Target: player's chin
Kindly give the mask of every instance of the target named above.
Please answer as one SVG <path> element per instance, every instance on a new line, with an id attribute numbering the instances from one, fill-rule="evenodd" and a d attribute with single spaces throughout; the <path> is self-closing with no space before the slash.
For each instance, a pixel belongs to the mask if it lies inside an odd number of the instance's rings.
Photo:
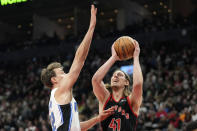
<path id="1" fill-rule="evenodd" d="M 112 87 L 116 86 L 116 84 L 112 82 L 111 84 L 111 88 Z"/>
<path id="2" fill-rule="evenodd" d="M 118 88 L 120 86 L 117 84 L 111 84 L 111 88 Z"/>

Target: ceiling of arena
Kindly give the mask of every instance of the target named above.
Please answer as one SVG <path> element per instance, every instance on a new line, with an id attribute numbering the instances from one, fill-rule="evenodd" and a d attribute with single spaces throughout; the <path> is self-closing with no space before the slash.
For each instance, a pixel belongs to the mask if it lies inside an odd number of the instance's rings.
<path id="1" fill-rule="evenodd" d="M 69 28 L 74 22 L 74 21 L 76 13 L 77 11 L 80 16 L 80 12 L 85 12 L 89 13 L 90 6 L 92 2 L 89 0 L 36 0 L 26 0 L 29 2 L 17 4 L 5 6 L 0 6 L 0 22 L 6 23 L 12 25 L 16 27 L 20 27 L 20 25 L 25 25 L 27 29 L 32 27 L 33 15 L 35 14 L 37 15 L 46 17 L 54 21 L 59 24 Z M 142 8 L 146 8 L 152 15 L 157 14 L 167 14 L 171 12 L 172 12 L 172 8 L 174 3 L 173 1 L 178 1 L 176 0 L 96 0 L 93 2 L 98 8 L 98 18 L 103 21 L 108 21 L 109 23 L 114 21 L 117 13 L 118 11 L 123 5 L 122 6 L 123 1 L 127 1 L 134 2 L 141 6 Z M 183 0 L 177 0 L 180 1 L 185 1 Z M 195 4 L 196 6 L 196 1 Z"/>
<path id="2" fill-rule="evenodd" d="M 89 9 L 91 2 L 86 0 L 55 0 L 57 1 L 51 0 L 30 0 L 26 3 L 22 3 L 13 5 L 4 6 L 0 6 L 0 21 L 7 22 L 5 23 L 15 24 L 24 23 L 28 21 L 31 21 L 33 14 L 35 14 L 47 17 L 50 19 L 54 20 L 58 20 L 59 18 L 59 23 L 61 20 L 61 23 L 67 24 L 69 23 L 69 19 L 74 16 L 74 12 L 76 8 L 82 10 L 89 10 Z M 98 0 L 93 2 L 97 4 L 97 5 L 99 9 L 99 13 L 101 13 L 103 19 L 111 17 L 111 14 L 113 17 L 114 11 L 115 10 L 121 8 L 122 4 L 122 0 Z M 158 8 L 159 1 L 157 0 L 129 0 L 138 3 L 142 6 L 144 6 L 148 5 L 148 8 L 152 10 L 155 8 Z M 165 0 L 164 4 L 168 5 L 169 0 Z M 102 13 L 106 13 L 103 16 Z"/>

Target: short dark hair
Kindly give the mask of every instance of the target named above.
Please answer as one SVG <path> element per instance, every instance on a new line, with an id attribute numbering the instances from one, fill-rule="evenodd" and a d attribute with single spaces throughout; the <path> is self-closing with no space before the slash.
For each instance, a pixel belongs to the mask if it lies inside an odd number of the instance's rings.
<path id="1" fill-rule="evenodd" d="M 51 82 L 51 78 L 55 76 L 56 76 L 56 74 L 54 70 L 54 69 L 59 68 L 63 68 L 63 67 L 60 63 L 56 62 L 54 62 L 50 64 L 46 67 L 48 68 L 43 68 L 41 72 L 41 80 L 43 84 L 51 89 L 53 87 L 53 83 Z"/>

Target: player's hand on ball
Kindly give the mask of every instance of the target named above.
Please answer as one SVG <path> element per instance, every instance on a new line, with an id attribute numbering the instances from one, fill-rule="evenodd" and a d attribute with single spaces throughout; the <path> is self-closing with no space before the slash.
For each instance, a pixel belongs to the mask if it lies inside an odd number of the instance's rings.
<path id="1" fill-rule="evenodd" d="M 135 48 L 133 56 L 134 58 L 139 57 L 140 51 L 139 43 L 135 40 L 134 41 L 134 46 Z"/>
<path id="2" fill-rule="evenodd" d="M 96 20 L 97 8 L 96 9 L 94 5 L 91 5 L 91 15 L 90 24 L 90 28 L 94 27 L 92 28 L 94 28 L 96 24 Z"/>
<path id="3" fill-rule="evenodd" d="M 100 122 L 104 120 L 111 115 L 114 114 L 115 107 L 112 107 L 108 109 L 103 111 L 101 113 L 100 112 L 98 116 L 99 122 Z"/>
<path id="4" fill-rule="evenodd" d="M 120 59 L 115 50 L 114 45 L 114 43 L 111 48 L 112 56 L 113 57 L 117 60 L 121 60 Z"/>

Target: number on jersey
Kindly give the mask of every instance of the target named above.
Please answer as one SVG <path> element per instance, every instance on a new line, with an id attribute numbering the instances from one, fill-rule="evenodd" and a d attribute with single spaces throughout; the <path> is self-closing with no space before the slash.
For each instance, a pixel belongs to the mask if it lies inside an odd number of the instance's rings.
<path id="1" fill-rule="evenodd" d="M 121 119 L 119 118 L 117 119 L 113 118 L 110 123 L 109 125 L 110 126 L 108 127 L 113 129 L 113 131 L 120 131 L 121 127 Z"/>

